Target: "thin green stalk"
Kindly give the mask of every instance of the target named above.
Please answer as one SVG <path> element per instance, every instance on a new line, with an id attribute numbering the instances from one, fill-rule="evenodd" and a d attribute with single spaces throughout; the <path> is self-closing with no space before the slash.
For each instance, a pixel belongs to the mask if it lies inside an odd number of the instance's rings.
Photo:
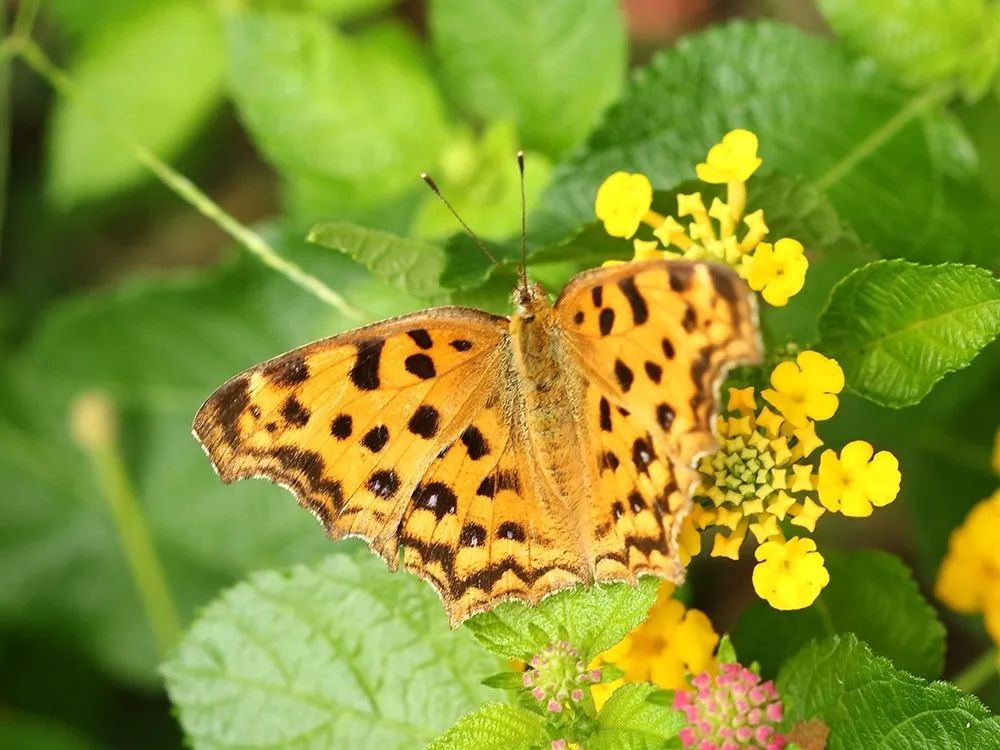
<path id="1" fill-rule="evenodd" d="M 111 403 L 102 394 L 87 394 L 79 398 L 70 417 L 76 440 L 91 459 L 101 494 L 113 520 L 131 578 L 139 596 L 146 617 L 161 656 L 165 657 L 179 641 L 182 631 L 178 614 L 163 567 L 157 553 L 122 458 L 115 419 Z"/>
<path id="2" fill-rule="evenodd" d="M 901 109 L 867 137 L 860 142 L 829 170 L 815 181 L 815 186 L 822 190 L 826 190 L 852 171 L 857 165 L 864 161 L 895 136 L 913 120 L 935 105 L 943 103 L 953 96 L 956 90 L 954 83 L 948 82 L 925 90 L 908 101 Z"/>
<path id="3" fill-rule="evenodd" d="M 187 178 L 162 161 L 150 150 L 138 142 L 126 131 L 108 118 L 97 104 L 86 95 L 65 72 L 55 65 L 35 42 L 24 38 L 16 49 L 22 60 L 61 94 L 86 108 L 107 130 L 115 139 L 174 192 L 260 259 L 264 264 L 280 273 L 321 300 L 336 308 L 341 314 L 354 319 L 361 319 L 361 313 L 319 279 L 283 257 L 272 248 L 263 237 L 241 223 L 225 211 Z"/>
<path id="4" fill-rule="evenodd" d="M 21 0 L 12 28 L 12 36 L 24 39 L 30 38 L 39 10 L 41 4 L 41 0 Z"/>
<path id="5" fill-rule="evenodd" d="M 2 259 L 3 245 L 3 231 L 6 205 L 8 200 L 7 192 L 11 142 L 12 96 L 11 87 L 12 83 L 10 59 L 8 54 L 0 54 L 0 259 Z M 0 4 L 0 36 L 5 36 L 7 29 L 7 13 L 5 5 Z"/>
<path id="6" fill-rule="evenodd" d="M 952 681 L 955 685 L 965 692 L 974 693 L 992 680 L 1000 676 L 1000 665 L 998 661 L 999 656 L 997 649 L 990 649 L 984 653 L 955 677 Z"/>

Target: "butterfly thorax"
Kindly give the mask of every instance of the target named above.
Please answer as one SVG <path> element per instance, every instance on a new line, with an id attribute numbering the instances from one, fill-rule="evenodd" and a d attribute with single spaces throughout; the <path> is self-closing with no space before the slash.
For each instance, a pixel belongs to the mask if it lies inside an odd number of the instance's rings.
<path id="1" fill-rule="evenodd" d="M 572 359 L 566 349 L 568 345 L 555 312 L 541 287 L 536 284 L 522 299 L 515 299 L 517 308 L 511 319 L 510 330 L 514 365 L 518 372 L 522 398 L 525 406 L 526 426 L 533 453 L 554 496 L 559 499 L 589 497 L 588 478 L 581 470 L 583 437 L 578 430 L 585 421 L 573 408 L 583 403 L 585 383 L 582 373 L 572 365 Z M 566 503 L 567 518 L 575 517 Z M 568 533 L 576 533 L 577 529 L 567 528 Z"/>

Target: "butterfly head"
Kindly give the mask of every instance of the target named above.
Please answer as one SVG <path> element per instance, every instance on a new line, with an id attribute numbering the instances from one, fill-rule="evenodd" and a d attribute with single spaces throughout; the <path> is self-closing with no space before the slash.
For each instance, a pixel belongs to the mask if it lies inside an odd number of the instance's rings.
<path id="1" fill-rule="evenodd" d="M 552 308 L 547 295 L 542 286 L 536 282 L 517 285 L 512 295 L 512 300 L 515 307 L 515 315 L 526 322 L 530 322 L 540 317 L 545 318 Z"/>

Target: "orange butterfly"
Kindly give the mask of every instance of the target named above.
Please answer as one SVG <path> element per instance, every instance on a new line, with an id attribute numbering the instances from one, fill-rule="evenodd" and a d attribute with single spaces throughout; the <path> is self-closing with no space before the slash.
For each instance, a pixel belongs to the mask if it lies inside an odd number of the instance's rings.
<path id="1" fill-rule="evenodd" d="M 682 578 L 676 539 L 698 473 L 692 468 L 697 456 L 715 447 L 712 431 L 719 384 L 731 365 L 760 360 L 754 299 L 742 280 L 730 268 L 705 262 L 651 260 L 586 271 L 571 279 L 553 307 L 540 285 L 528 285 L 522 270 L 511 319 L 457 306 L 433 308 L 373 324 L 299 348 L 237 375 L 218 389 L 199 410 L 193 428 L 224 482 L 262 476 L 287 487 L 323 524 L 331 538 L 360 537 L 395 570 L 400 560 L 437 590 L 453 624 L 511 597 L 533 603 L 551 592 L 580 582 L 634 580 L 638 574 L 654 574 L 676 582 Z"/>

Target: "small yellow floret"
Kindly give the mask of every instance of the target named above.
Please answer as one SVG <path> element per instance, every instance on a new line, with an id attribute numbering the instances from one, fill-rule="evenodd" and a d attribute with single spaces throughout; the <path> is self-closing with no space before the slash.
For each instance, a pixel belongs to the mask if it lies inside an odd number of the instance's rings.
<path id="1" fill-rule="evenodd" d="M 780 307 L 786 305 L 791 297 L 798 293 L 804 286 L 808 264 L 802 244 L 796 240 L 783 237 L 773 244 L 764 242 L 759 243 L 753 253 L 742 257 L 742 273 L 751 289 L 760 292 L 765 301 L 773 306 Z"/>
<path id="2" fill-rule="evenodd" d="M 651 207 L 653 194 L 651 183 L 645 175 L 628 173 L 621 171 L 614 173 L 604 180 L 598 190 L 595 202 L 595 213 L 604 224 L 605 229 L 609 235 L 629 239 L 635 234 L 643 218 Z"/>
<path id="3" fill-rule="evenodd" d="M 836 361 L 813 351 L 800 352 L 795 362 L 788 361 L 780 363 L 772 372 L 770 379 L 773 389 L 764 390 L 761 395 L 781 412 L 787 421 L 796 427 L 805 427 L 810 419 L 819 421 L 829 419 L 837 410 L 839 403 L 837 395 L 843 388 L 845 383 L 843 371 Z"/>
<path id="4" fill-rule="evenodd" d="M 895 456 L 887 451 L 874 452 L 873 446 L 865 441 L 853 441 L 845 446 L 838 457 L 835 451 L 827 450 L 821 455 L 817 486 L 821 503 L 830 511 L 839 511 L 846 516 L 862 517 L 871 515 L 874 506 L 883 506 L 892 502 L 899 492 L 901 479 L 898 462 Z"/>
<path id="5" fill-rule="evenodd" d="M 829 575 L 825 567 L 823 558 L 812 539 L 796 537 L 786 541 L 772 540 L 760 545 L 756 551 L 757 564 L 754 569 L 752 578 L 755 591 L 773 607 L 780 610 L 790 610 L 801 609 L 812 604 L 829 581 Z"/>
<path id="6" fill-rule="evenodd" d="M 719 143 L 711 147 L 704 162 L 696 165 L 696 174 L 700 180 L 713 184 L 723 184 L 731 182 L 744 182 L 761 166 L 762 160 L 757 156 L 758 140 L 754 133 L 743 129 L 735 129 L 726 134 Z"/>

